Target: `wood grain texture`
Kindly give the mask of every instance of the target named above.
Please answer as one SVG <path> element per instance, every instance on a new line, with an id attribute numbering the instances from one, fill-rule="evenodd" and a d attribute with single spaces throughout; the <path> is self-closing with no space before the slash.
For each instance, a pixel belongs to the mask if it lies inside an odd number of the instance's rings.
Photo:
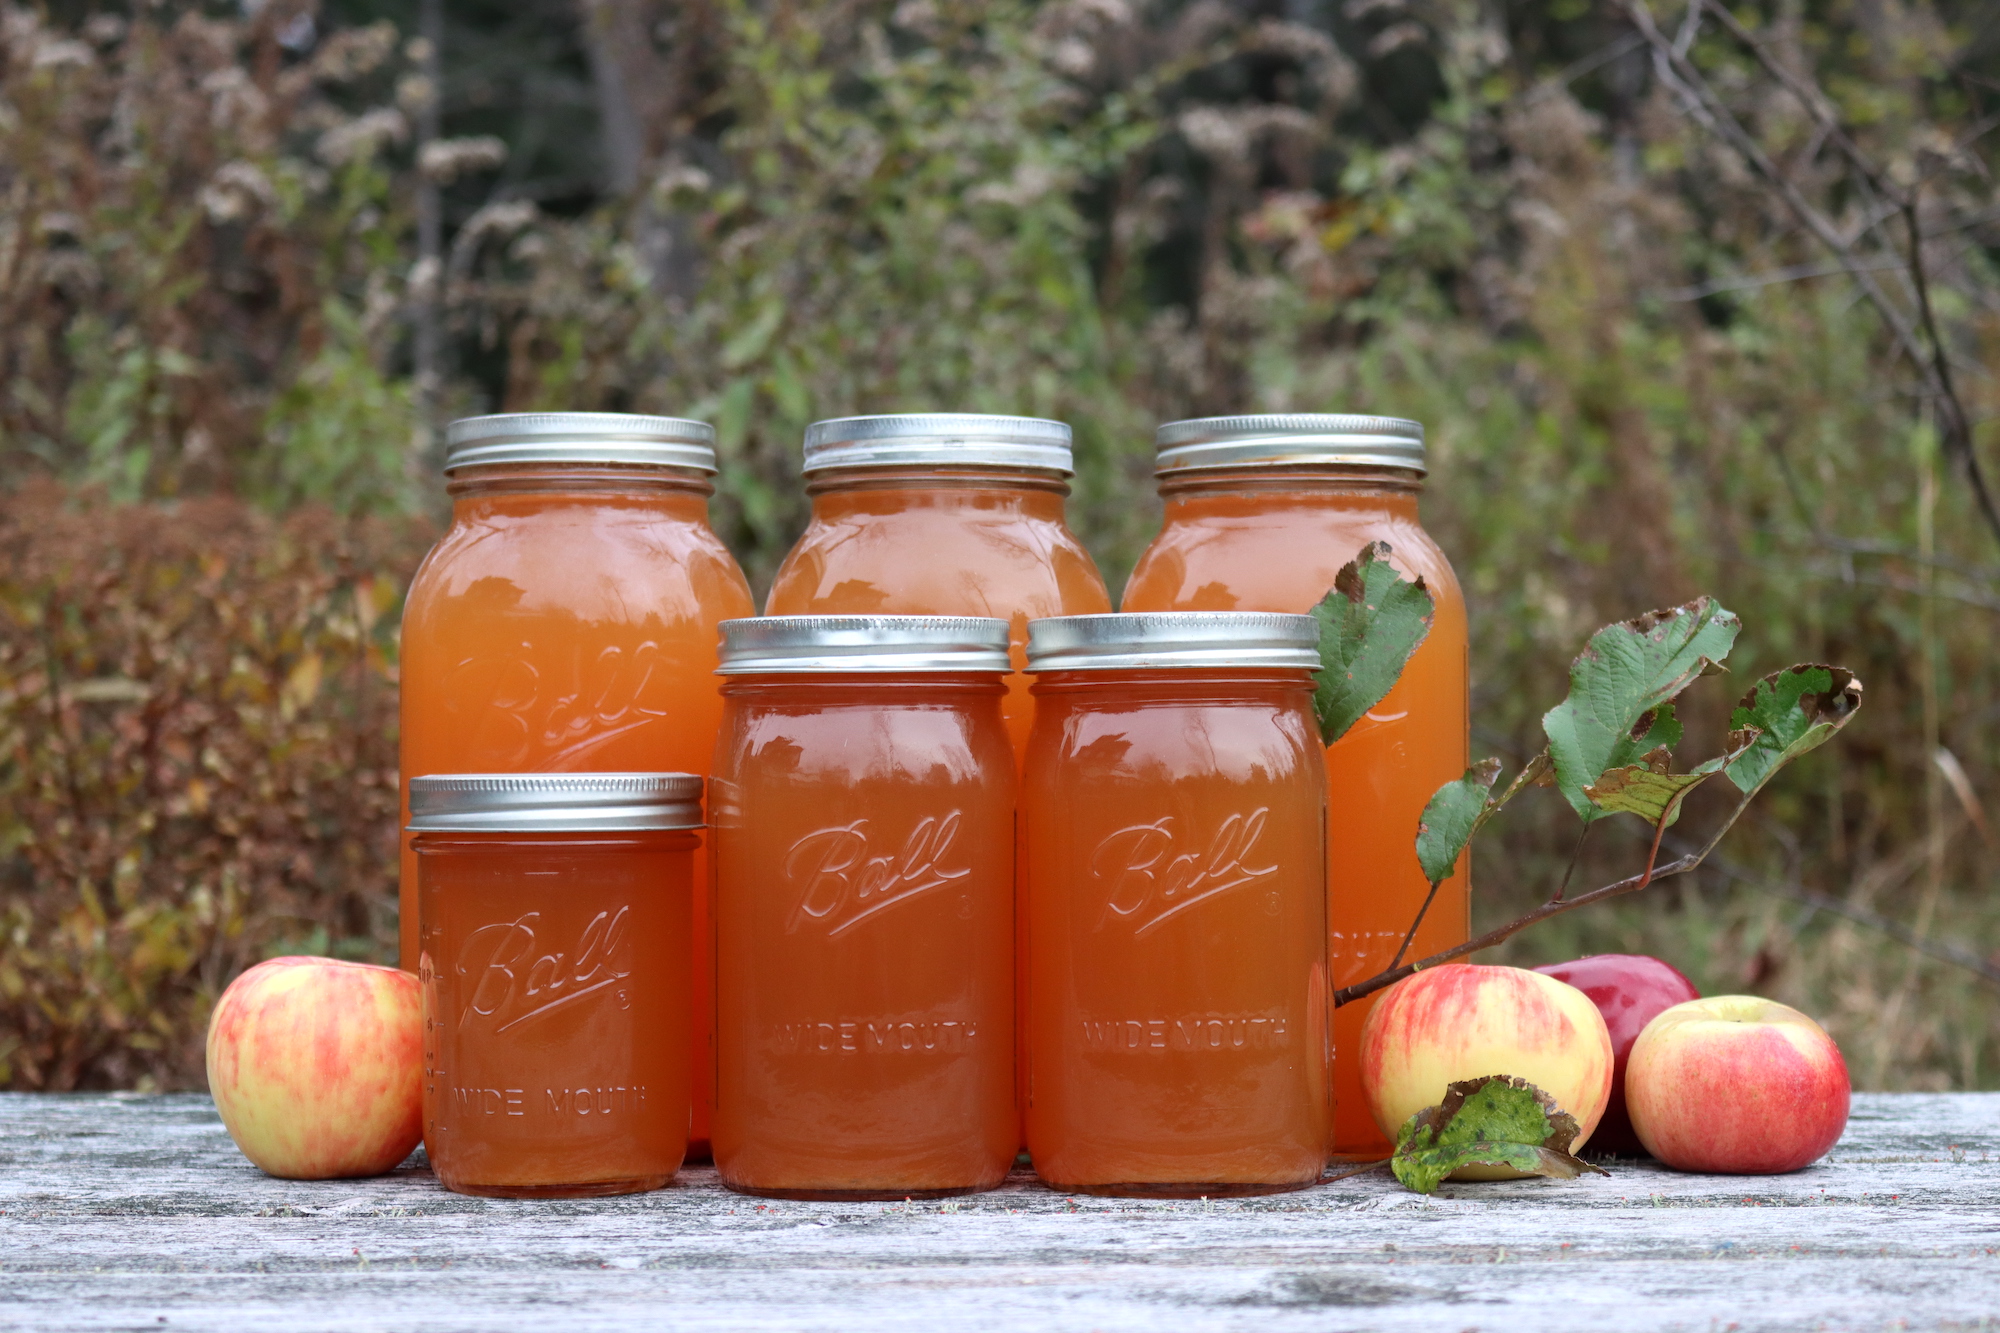
<path id="1" fill-rule="evenodd" d="M 1433 1199 L 1408 1194 L 1384 1176 L 1355 1178 L 1298 1194 L 1248 1201 L 1141 1202 L 1055 1195 L 1021 1174 L 1000 1191 L 964 1200 L 904 1205 L 771 1203 L 728 1194 L 707 1168 L 689 1169 L 671 1189 L 626 1199 L 537 1203 L 472 1199 L 440 1191 L 419 1158 L 389 1177 L 354 1182 L 292 1183 L 266 1178 L 235 1152 L 204 1096 L 0 1096 L 0 1326 L 42 1329 L 561 1329 L 686 1328 L 833 1329 L 1565 1330 L 2000 1329 L 2000 1094 L 1861 1095 L 1847 1134 L 1827 1162 L 1783 1178 L 1692 1176 L 1615 1160 L 1611 1179 L 1447 1186 Z"/>

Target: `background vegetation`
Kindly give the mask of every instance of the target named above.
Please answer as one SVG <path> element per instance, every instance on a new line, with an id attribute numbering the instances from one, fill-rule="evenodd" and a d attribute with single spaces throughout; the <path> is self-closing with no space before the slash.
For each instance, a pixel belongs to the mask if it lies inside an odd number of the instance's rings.
<path id="1" fill-rule="evenodd" d="M 199 1083 L 199 1030 L 219 986 L 256 957 L 309 947 L 369 958 L 393 949 L 394 629 L 401 591 L 440 515 L 437 428 L 464 412 L 556 407 L 667 411 L 716 421 L 726 465 L 714 517 L 760 588 L 803 523 L 796 450 L 809 419 L 855 411 L 970 407 L 1061 416 L 1079 432 L 1074 520 L 1116 587 L 1151 531 L 1150 428 L 1160 419 L 1239 409 L 1362 410 L 1422 418 L 1434 448 L 1427 516 L 1466 581 L 1474 612 L 1475 752 L 1527 759 L 1581 640 L 1599 623 L 1709 590 L 1746 621 L 1735 673 L 1688 711 L 1690 736 L 1717 737 L 1744 681 L 1794 660 L 1845 663 L 1867 681 L 1869 706 L 1841 740 L 1797 767 L 1700 876 L 1531 931 L 1503 951 L 1520 962 L 1612 949 L 1659 953 L 1711 990 L 1759 990 L 1826 1018 L 1866 1087 L 2000 1086 L 1992 805 L 2000 763 L 2000 537 L 1982 521 L 1968 462 L 1997 468 L 2000 219 L 1990 175 L 2000 80 L 2000 13 L 1970 0 L 1760 0 L 1698 15 L 1662 0 L 1659 51 L 1621 0 L 1489 6 L 1470 0 L 1071 0 L 1055 3 L 528 0 L 265 2 L 236 9 L 162 3 L 0 9 L 0 1055 L 0 1085 L 31 1088 Z M 1575 817 L 1549 792 L 1482 838 L 1475 878 L 1482 922 L 1539 900 L 1576 849 Z M 1621 874 L 1641 852 L 1612 820 L 1584 847 L 1578 876 Z"/>

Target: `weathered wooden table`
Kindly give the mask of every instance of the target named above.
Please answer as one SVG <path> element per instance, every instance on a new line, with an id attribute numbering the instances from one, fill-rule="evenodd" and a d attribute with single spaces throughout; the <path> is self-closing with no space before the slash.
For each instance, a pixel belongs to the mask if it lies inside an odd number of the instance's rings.
<path id="1" fill-rule="evenodd" d="M 1463 1329 L 2000 1329 L 2000 1094 L 1862 1095 L 1845 1139 L 1826 1163 L 1785 1178 L 1691 1176 L 1615 1161 L 1611 1179 L 1448 1186 L 1432 1199 L 1409 1194 L 1384 1176 L 1354 1178 L 1297 1194 L 1245 1201 L 1139 1202 L 1056 1195 L 1022 1174 L 1000 1191 L 965 1200 L 908 1204 L 769 1203 L 726 1193 L 708 1168 L 688 1169 L 675 1188 L 625 1199 L 540 1203 L 482 1200 L 444 1193 L 420 1164 L 372 1181 L 307 1183 L 270 1180 L 238 1156 L 204 1096 L 0 1096 L 0 1326 L 46 1329 L 592 1329 L 633 1327 L 884 1328 Z"/>

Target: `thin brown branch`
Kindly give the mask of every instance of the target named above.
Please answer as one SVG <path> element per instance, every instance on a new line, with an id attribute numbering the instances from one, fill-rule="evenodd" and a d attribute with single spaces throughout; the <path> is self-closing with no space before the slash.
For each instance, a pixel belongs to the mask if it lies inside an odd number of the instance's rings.
<path id="1" fill-rule="evenodd" d="M 1835 895 L 1812 889 L 1796 880 L 1774 881 L 1763 878 L 1719 856 L 1709 864 L 1715 873 L 1752 889 L 1795 902 L 1817 911 L 1834 915 L 1882 934 L 1926 956 L 1973 973 L 1989 983 L 2000 986 L 2000 967 L 1974 950 L 1959 944 L 1923 935 L 1906 924 Z"/>
<path id="2" fill-rule="evenodd" d="M 1640 883 L 1634 891 L 1645 888 L 1652 880 L 1667 821 L 1663 818 L 1655 828 L 1654 836 L 1648 851 L 1646 866 Z"/>
<path id="3" fill-rule="evenodd" d="M 1664 879 L 1684 874 L 1700 866 L 1730 832 L 1762 788 L 1762 783 L 1743 794 L 1726 818 L 1697 850 L 1683 854 L 1665 866 L 1654 867 L 1664 826 L 1658 829 L 1645 871 L 1571 899 L 1554 898 L 1509 923 L 1452 948 L 1410 964 L 1392 968 L 1334 993 L 1333 1003 L 1336 1008 L 1373 993 L 1419 971 L 1498 945 L 1521 931 L 1551 917 L 1601 900 L 1636 892 Z"/>
<path id="4" fill-rule="evenodd" d="M 1432 884 L 1423 903 L 1411 924 L 1389 966 L 1393 969 L 1399 965 L 1414 939 L 1415 935 L 1426 917 L 1438 891 L 1440 882 Z"/>
<path id="5" fill-rule="evenodd" d="M 1761 39 L 1742 25 L 1720 0 L 1693 0 L 1693 6 L 1710 14 L 1754 55 L 1760 65 L 1790 91 L 1813 119 L 1819 132 L 1837 147 L 1853 169 L 1862 175 L 1875 190 L 1902 207 L 1908 204 L 1907 196 L 1878 170 L 1847 133 L 1834 114 L 1823 90 L 1812 80 L 1805 78 L 1777 59 Z"/>
<path id="6" fill-rule="evenodd" d="M 1645 0 L 1620 0 L 1629 16 L 1653 49 L 1655 70 L 1662 83 L 1674 91 L 1689 114 L 1736 150 L 1753 171 L 1769 183 L 1798 222 L 1832 253 L 1887 325 L 1897 345 L 1922 374 L 1930 397 L 1938 401 L 1947 453 L 1964 469 L 1984 521 L 2000 541 L 2000 506 L 1995 505 L 1966 428 L 1968 418 L 1950 376 L 1938 370 L 1946 354 L 1936 335 L 1935 319 L 1923 317 L 1929 303 L 1922 272 L 1920 240 L 1914 264 L 1904 275 L 1916 290 L 1923 333 L 1887 293 L 1831 221 L 1812 204 L 1726 106 L 1692 62 L 1682 41 L 1670 41 L 1659 29 Z M 1703 0 L 1691 0 L 1685 31 L 1704 10 Z M 1862 177 L 1871 184 L 1878 173 L 1870 166 Z"/>
<path id="7" fill-rule="evenodd" d="M 1423 969 L 1438 965 L 1502 943 L 1521 931 L 1552 917 L 1592 903 L 1634 892 L 1666 878 L 1686 873 L 1700 864 L 1702 856 L 1690 854 L 1664 865 L 1599 888 L 1574 898 L 1548 901 L 1516 920 L 1452 948 L 1413 963 L 1390 969 L 1334 993 L 1333 1003 L 1337 1007 L 1367 996 Z"/>
<path id="8" fill-rule="evenodd" d="M 1578 865 L 1585 842 L 1596 822 L 1594 820 L 1584 824 L 1574 845 L 1562 879 L 1551 898 L 1552 903 L 1562 901 Z"/>
<path id="9" fill-rule="evenodd" d="M 1909 270 L 1916 294 L 1919 318 L 1931 348 L 1931 374 L 1941 388 L 1936 405 L 1941 418 L 1940 431 L 1948 455 L 1955 455 L 1965 470 L 1977 503 L 1990 528 L 2000 537 L 2000 510 L 1986 482 L 1973 445 L 1969 418 L 1956 390 L 1946 346 L 1936 322 L 1923 253 L 1923 239 L 1918 214 L 1919 188 L 1913 188 L 1904 209 L 1904 220 L 1908 232 Z"/>

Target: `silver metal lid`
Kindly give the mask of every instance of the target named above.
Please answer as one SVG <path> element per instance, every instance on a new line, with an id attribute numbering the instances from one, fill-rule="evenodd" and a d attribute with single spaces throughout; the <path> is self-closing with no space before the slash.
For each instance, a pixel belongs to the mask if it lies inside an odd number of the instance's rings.
<path id="1" fill-rule="evenodd" d="M 715 432 L 707 423 L 671 417 L 589 412 L 496 414 L 455 420 L 447 426 L 445 473 L 472 465 L 514 463 L 631 464 L 681 467 L 716 473 Z"/>
<path id="2" fill-rule="evenodd" d="M 532 773 L 528 774 L 453 774 L 413 776 L 410 781 L 411 832 L 580 832 L 694 829 L 702 826 L 702 776 L 684 773 Z"/>
<path id="3" fill-rule="evenodd" d="M 801 615 L 733 619 L 720 622 L 722 638 L 718 674 L 865 672 L 1009 672 L 1009 622 L 999 618 L 943 616 L 821 616 Z"/>
<path id="4" fill-rule="evenodd" d="M 1275 414 L 1190 419 L 1161 425 L 1156 432 L 1156 475 L 1201 468 L 1319 464 L 1381 466 L 1427 472 L 1423 426 L 1416 421 L 1372 416 L 1317 414 Z"/>
<path id="5" fill-rule="evenodd" d="M 1048 470 L 1072 474 L 1071 428 L 1065 423 L 1037 418 L 954 413 L 927 413 L 848 417 L 814 422 L 807 428 L 804 444 L 804 469 L 807 473 L 828 468 L 924 465 L 937 466 L 1005 466 Z"/>
<path id="6" fill-rule="evenodd" d="M 1030 620 L 1027 652 L 1029 672 L 1203 667 L 1319 670 L 1318 623 L 1310 616 L 1284 613 L 1195 611 L 1104 614 Z"/>

